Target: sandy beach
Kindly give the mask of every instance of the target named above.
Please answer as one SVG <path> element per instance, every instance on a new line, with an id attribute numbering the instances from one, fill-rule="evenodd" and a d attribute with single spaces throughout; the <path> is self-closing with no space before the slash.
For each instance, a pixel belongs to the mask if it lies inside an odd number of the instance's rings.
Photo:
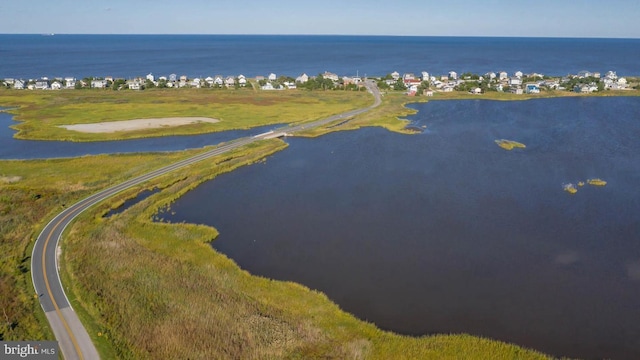
<path id="1" fill-rule="evenodd" d="M 104 122 L 87 124 L 61 125 L 60 127 L 70 130 L 87 133 L 109 133 L 121 131 L 130 131 L 179 126 L 204 122 L 211 123 L 219 122 L 219 120 L 217 119 L 201 117 L 172 117 L 168 118 L 161 118 L 139 119 L 120 121 Z"/>

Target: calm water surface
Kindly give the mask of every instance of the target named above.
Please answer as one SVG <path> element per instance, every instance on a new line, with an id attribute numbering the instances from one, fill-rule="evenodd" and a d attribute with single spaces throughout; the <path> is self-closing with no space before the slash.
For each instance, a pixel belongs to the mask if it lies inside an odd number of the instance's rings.
<path id="1" fill-rule="evenodd" d="M 218 74 L 227 75 L 265 76 L 272 72 L 295 77 L 304 72 L 312 76 L 327 70 L 341 75 L 385 75 L 396 70 L 401 73 L 427 71 L 434 74 L 445 74 L 452 70 L 462 73 L 469 71 L 483 74 L 490 71 L 533 72 L 560 76 L 585 70 L 603 72 L 613 70 L 624 76 L 638 75 L 637 55 L 640 51 L 640 39 L 608 39 L 546 38 L 353 36 L 235 35 L 59 35 L 53 36 L 0 34 L 0 78 L 25 78 L 74 76 L 80 78 L 91 76 L 101 77 L 110 76 L 127 78 L 147 75 L 150 71 L 157 76 L 175 74 L 202 78 Z"/>
<path id="2" fill-rule="evenodd" d="M 169 220 L 210 224 L 220 229 L 220 237 L 212 245 L 251 272 L 271 278 L 296 281 L 322 291 L 344 309 L 385 329 L 405 334 L 468 333 L 508 341 L 556 355 L 589 358 L 640 358 L 640 176 L 640 98 L 572 98 L 511 102 L 479 101 L 433 102 L 413 106 L 421 111 L 411 119 L 419 126 L 426 125 L 429 129 L 420 135 L 400 135 L 373 128 L 327 135 L 316 139 L 290 139 L 290 148 L 269 158 L 267 162 L 242 168 L 206 183 L 181 198 L 171 208 L 177 213 Z M 606 187 L 584 186 L 574 196 L 562 191 L 562 184 L 599 176 L 609 182 Z M 528 148 L 508 152 L 495 145 L 494 140 L 501 138 L 522 141 Z"/>

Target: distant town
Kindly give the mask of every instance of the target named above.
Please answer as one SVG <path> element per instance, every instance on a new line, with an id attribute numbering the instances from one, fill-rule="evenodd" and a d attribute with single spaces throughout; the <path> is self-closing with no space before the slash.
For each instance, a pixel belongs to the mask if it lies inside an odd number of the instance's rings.
<path id="1" fill-rule="evenodd" d="M 510 74 L 504 71 L 487 73 L 482 75 L 468 72 L 460 74 L 452 70 L 447 74 L 435 76 L 425 71 L 417 75 L 413 73 L 401 74 L 395 71 L 383 77 L 369 78 L 376 81 L 380 89 L 402 91 L 411 96 L 421 95 L 433 97 L 434 93 L 460 91 L 475 94 L 481 94 L 492 91 L 519 94 L 537 94 L 543 91 L 555 90 L 582 93 L 590 93 L 609 90 L 627 90 L 640 89 L 638 78 L 618 77 L 615 71 L 608 71 L 603 75 L 599 72 L 582 71 L 561 77 L 546 76 L 538 73 L 525 74 L 520 71 Z M 91 77 L 80 79 L 72 77 L 56 78 L 20 79 L 6 78 L 0 82 L 6 88 L 21 90 L 105 89 L 138 91 L 153 88 L 241 88 L 249 86 L 263 90 L 320 89 L 329 90 L 336 89 L 363 90 L 362 83 L 365 79 L 359 76 L 342 76 L 326 71 L 316 76 L 310 76 L 303 74 L 295 78 L 287 76 L 278 76 L 272 73 L 267 76 L 257 76 L 253 79 L 249 79 L 243 75 L 227 76 L 217 75 L 204 78 L 173 75 L 156 77 L 152 74 L 131 79 L 115 78 L 108 76 L 100 78 Z"/>

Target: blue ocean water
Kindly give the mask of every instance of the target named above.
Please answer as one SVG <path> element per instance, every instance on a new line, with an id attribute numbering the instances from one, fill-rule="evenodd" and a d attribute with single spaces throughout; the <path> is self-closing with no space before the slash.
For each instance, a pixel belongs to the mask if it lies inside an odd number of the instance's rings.
<path id="1" fill-rule="evenodd" d="M 427 71 L 433 74 L 443 74 L 449 71 L 483 73 L 491 71 L 524 72 L 536 72 L 551 75 L 564 75 L 584 70 L 604 72 L 612 70 L 621 75 L 640 75 L 640 66 L 637 60 L 640 49 L 640 39 L 436 37 L 348 36 L 200 35 L 0 35 L 0 78 L 13 78 L 110 76 L 127 78 L 152 73 L 158 76 L 175 73 L 192 77 L 243 74 L 251 77 L 272 73 L 294 76 L 304 73 L 311 75 L 329 71 L 343 75 L 384 75 L 391 72 L 414 72 Z"/>

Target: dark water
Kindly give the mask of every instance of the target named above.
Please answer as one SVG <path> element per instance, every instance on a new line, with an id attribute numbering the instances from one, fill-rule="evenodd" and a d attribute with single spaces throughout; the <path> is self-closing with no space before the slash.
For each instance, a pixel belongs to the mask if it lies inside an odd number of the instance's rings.
<path id="1" fill-rule="evenodd" d="M 401 73 L 426 71 L 436 74 L 445 74 L 449 71 L 484 73 L 491 71 L 536 72 L 551 75 L 564 75 L 585 70 L 604 72 L 614 70 L 620 75 L 639 75 L 637 56 L 640 52 L 640 39 L 491 38 L 481 37 L 404 37 L 370 36 L 174 35 L 0 35 L 0 78 L 26 78 L 75 76 L 79 78 L 112 76 L 128 78 L 147 75 L 150 71 L 157 76 L 174 74 L 195 77 L 244 74 L 251 77 L 272 73 L 296 76 L 304 72 L 312 76 L 327 70 L 342 75 L 366 74 L 380 76 L 397 70 Z"/>
<path id="2" fill-rule="evenodd" d="M 146 199 L 152 195 L 156 194 L 156 193 L 160 192 L 160 188 L 154 187 L 156 188 L 144 190 L 137 194 L 137 196 L 133 198 L 125 200 L 122 205 L 116 208 L 109 210 L 103 217 L 110 217 L 114 215 L 119 214 L 123 212 L 134 205 L 135 205 Z"/>
<path id="3" fill-rule="evenodd" d="M 419 135 L 400 135 L 373 128 L 332 134 L 315 139 L 290 139 L 290 148 L 269 158 L 266 163 L 244 167 L 202 185 L 174 203 L 168 220 L 210 224 L 221 230 L 213 246 L 253 274 L 294 281 L 322 291 L 346 310 L 385 329 L 405 334 L 468 333 L 512 342 L 556 355 L 589 358 L 640 359 L 640 160 L 640 98 L 630 98 L 561 98 L 516 102 L 476 101 L 434 102 L 413 106 L 421 110 L 413 119 L 416 126 L 428 125 L 428 130 Z M 599 176 L 609 182 L 606 187 L 584 186 L 574 196 L 562 191 L 562 184 Z M 507 152 L 493 142 L 500 137 L 525 142 L 527 149 Z"/>
<path id="4" fill-rule="evenodd" d="M 0 112 L 0 159 L 30 159 L 75 157 L 87 155 L 123 153 L 177 151 L 203 147 L 237 139 L 242 137 L 255 135 L 280 126 L 272 125 L 258 127 L 246 130 L 233 130 L 215 133 L 184 136 L 173 136 L 114 141 L 90 142 L 71 142 L 49 141 L 19 140 L 13 137 L 16 131 L 9 127 L 16 124 L 11 114 Z"/>

